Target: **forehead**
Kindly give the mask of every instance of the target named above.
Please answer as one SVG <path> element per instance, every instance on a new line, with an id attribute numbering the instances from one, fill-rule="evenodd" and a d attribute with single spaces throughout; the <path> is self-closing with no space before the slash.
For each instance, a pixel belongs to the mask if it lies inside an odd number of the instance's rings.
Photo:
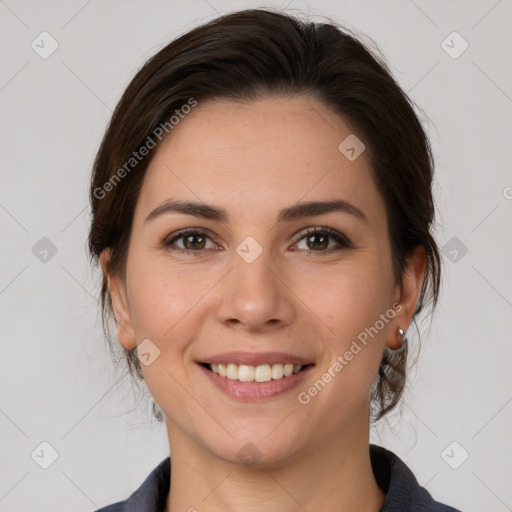
<path id="1" fill-rule="evenodd" d="M 175 126 L 158 148 L 148 168 L 139 199 L 138 209 L 142 215 L 168 197 L 198 200 L 235 209 L 238 215 L 248 215 L 258 211 L 276 209 L 303 200 L 308 201 L 343 198 L 347 199 L 366 211 L 367 215 L 382 215 L 383 202 L 375 187 L 366 150 L 352 162 L 339 149 L 339 144 L 354 133 L 348 122 L 311 97 L 279 98 L 263 99 L 249 103 L 210 100 L 200 103 Z"/>

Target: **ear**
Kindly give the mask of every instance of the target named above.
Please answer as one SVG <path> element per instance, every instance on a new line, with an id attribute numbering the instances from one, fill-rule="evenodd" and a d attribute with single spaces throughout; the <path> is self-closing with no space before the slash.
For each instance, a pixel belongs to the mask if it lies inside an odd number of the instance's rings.
<path id="1" fill-rule="evenodd" d="M 111 253 L 110 248 L 106 248 L 102 252 L 99 259 L 103 274 L 107 280 L 108 287 L 112 302 L 117 330 L 118 339 L 121 345 L 128 349 L 132 349 L 136 347 L 136 341 L 127 298 L 125 283 L 121 277 L 110 271 L 109 264 Z"/>
<path id="2" fill-rule="evenodd" d="M 397 311 L 386 337 L 386 346 L 391 349 L 395 350 L 399 349 L 401 345 L 401 341 L 398 335 L 398 328 L 407 331 L 412 321 L 414 313 L 425 275 L 426 261 L 426 257 L 424 247 L 419 245 L 408 259 L 407 267 L 404 271 L 401 285 L 398 283 L 395 293 L 395 299 L 392 304 L 400 303 L 394 309 Z"/>

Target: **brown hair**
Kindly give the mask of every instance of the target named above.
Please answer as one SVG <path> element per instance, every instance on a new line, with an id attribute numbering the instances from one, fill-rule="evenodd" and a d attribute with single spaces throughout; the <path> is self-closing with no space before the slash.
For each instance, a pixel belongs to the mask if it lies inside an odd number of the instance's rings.
<path id="1" fill-rule="evenodd" d="M 264 9 L 241 11 L 222 16 L 198 27 L 174 40 L 145 63 L 128 86 L 115 110 L 94 162 L 90 192 L 92 220 L 88 243 L 91 258 L 97 262 L 104 248 L 111 248 L 109 271 L 124 276 L 134 210 L 144 176 L 152 155 L 135 161 L 133 154 L 140 148 L 157 146 L 160 139 L 154 134 L 172 131 L 171 116 L 179 114 L 185 105 L 207 99 L 227 99 L 235 101 L 251 101 L 270 95 L 308 95 L 321 101 L 351 124 L 364 141 L 368 151 L 375 182 L 384 200 L 389 221 L 389 234 L 395 278 L 399 283 L 409 257 L 417 246 L 423 246 L 426 254 L 426 270 L 414 317 L 430 302 L 433 310 L 439 295 L 441 263 L 438 247 L 431 233 L 434 217 L 432 187 L 434 163 L 429 141 L 414 111 L 414 105 L 397 84 L 380 54 L 371 51 L 357 38 L 333 23 L 311 23 L 291 15 Z M 372 405 L 377 420 L 397 405 L 403 391 L 406 371 L 406 351 L 391 351 L 386 348 L 372 392 Z M 104 332 L 111 348 L 108 321 L 113 311 L 106 278 L 102 276 L 101 301 Z M 130 375 L 143 379 L 139 361 L 134 350 L 123 349 Z"/>

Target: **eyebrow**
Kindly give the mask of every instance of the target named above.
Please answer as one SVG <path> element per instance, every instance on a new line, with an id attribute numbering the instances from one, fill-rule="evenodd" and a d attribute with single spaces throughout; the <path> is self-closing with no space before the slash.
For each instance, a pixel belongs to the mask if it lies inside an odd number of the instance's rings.
<path id="1" fill-rule="evenodd" d="M 329 213 L 340 212 L 350 214 L 363 221 L 368 223 L 368 218 L 360 209 L 348 201 L 341 199 L 336 200 L 303 202 L 283 209 L 279 212 L 278 218 L 278 222 L 291 221 L 310 216 L 316 216 Z M 153 210 L 146 218 L 144 224 L 167 213 L 179 213 L 205 219 L 214 220 L 224 223 L 228 223 L 230 217 L 225 210 L 202 202 L 182 201 L 168 199 Z"/>

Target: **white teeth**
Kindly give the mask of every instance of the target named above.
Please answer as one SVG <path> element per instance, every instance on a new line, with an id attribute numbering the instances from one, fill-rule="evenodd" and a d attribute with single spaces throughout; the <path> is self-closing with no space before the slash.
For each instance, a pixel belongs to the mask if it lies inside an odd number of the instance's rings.
<path id="1" fill-rule="evenodd" d="M 294 365 L 292 364 L 285 364 L 284 367 L 284 375 L 287 377 L 292 375 L 294 370 Z"/>
<path id="2" fill-rule="evenodd" d="M 227 367 L 227 373 L 226 375 L 228 379 L 237 380 L 238 378 L 238 365 L 234 364 L 228 364 Z"/>
<path id="3" fill-rule="evenodd" d="M 223 377 L 233 380 L 238 380 L 244 382 L 265 382 L 291 376 L 299 372 L 304 367 L 301 365 L 294 365 L 290 363 L 282 364 L 281 363 L 272 365 L 266 364 L 255 366 L 245 365 L 212 363 L 210 367 L 213 372 Z"/>
<path id="4" fill-rule="evenodd" d="M 253 366 L 241 365 L 240 365 L 238 369 L 238 378 L 240 381 L 249 382 L 253 381 L 255 376 L 255 370 Z"/>
<path id="5" fill-rule="evenodd" d="M 264 382 L 271 381 L 272 379 L 271 370 L 271 366 L 267 364 L 265 365 L 260 365 L 256 367 L 255 374 L 255 381 L 258 382 Z"/>
<path id="6" fill-rule="evenodd" d="M 284 365 L 282 364 L 275 364 L 273 365 L 272 366 L 271 373 L 272 379 L 278 379 L 283 377 L 284 375 Z"/>

